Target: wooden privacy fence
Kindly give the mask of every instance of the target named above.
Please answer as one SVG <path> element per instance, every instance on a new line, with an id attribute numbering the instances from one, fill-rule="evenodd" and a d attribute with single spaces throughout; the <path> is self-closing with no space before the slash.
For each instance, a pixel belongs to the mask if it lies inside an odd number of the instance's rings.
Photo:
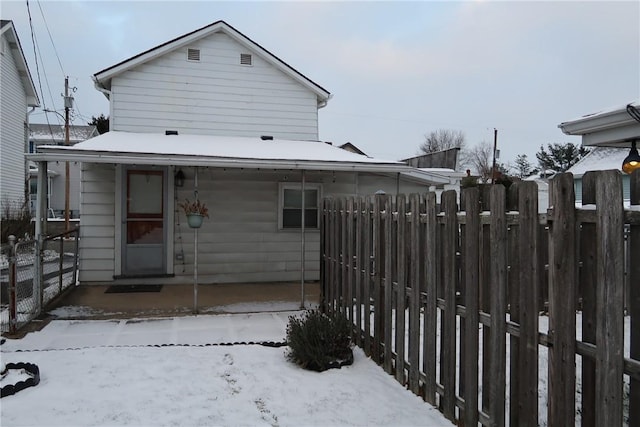
<path id="1" fill-rule="evenodd" d="M 576 424 L 576 413 L 583 426 L 640 426 L 640 172 L 632 177 L 632 207 L 624 210 L 620 172 L 606 171 L 583 175 L 583 207 L 576 209 L 572 174 L 557 175 L 550 183 L 550 208 L 547 214 L 538 214 L 537 185 L 532 182 L 517 182 L 507 190 L 501 185 L 464 189 L 460 195 L 460 209 L 456 191 L 445 191 L 438 206 L 435 193 L 324 200 L 322 205 L 321 272 L 323 310 L 344 313 L 354 324 L 354 342 L 401 383 L 428 402 L 439 407 L 447 418 L 461 425 L 534 426 L 540 422 L 563 427 Z M 625 311 L 624 281 L 631 284 Z M 631 352 L 624 354 L 625 333 Z M 548 316 L 541 315 L 548 299 Z M 539 401 L 547 406 L 539 412 Z"/>

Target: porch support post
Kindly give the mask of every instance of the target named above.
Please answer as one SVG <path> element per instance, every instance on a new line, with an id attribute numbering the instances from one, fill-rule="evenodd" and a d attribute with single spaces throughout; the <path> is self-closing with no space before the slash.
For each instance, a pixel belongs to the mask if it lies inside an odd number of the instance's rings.
<path id="1" fill-rule="evenodd" d="M 48 191 L 48 163 L 45 161 L 39 161 L 38 166 L 36 210 L 35 235 L 36 243 L 35 250 L 33 288 L 33 294 L 36 304 L 36 313 L 40 313 L 43 300 L 43 270 L 42 259 L 43 249 L 42 244 L 47 233 Z"/>
<path id="2" fill-rule="evenodd" d="M 194 228 L 194 286 L 193 290 L 194 294 L 194 302 L 193 313 L 198 315 L 198 228 Z M 195 167 L 194 182 L 194 195 L 196 202 L 198 199 L 198 169 L 199 168 Z"/>
<path id="3" fill-rule="evenodd" d="M 301 240 L 301 303 L 300 308 L 305 310 L 305 170 L 301 170 L 301 175 Z"/>

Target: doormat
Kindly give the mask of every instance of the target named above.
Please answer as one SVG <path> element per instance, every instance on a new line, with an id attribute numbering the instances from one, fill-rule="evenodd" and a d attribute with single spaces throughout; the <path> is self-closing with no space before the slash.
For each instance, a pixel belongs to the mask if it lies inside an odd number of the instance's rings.
<path id="1" fill-rule="evenodd" d="M 111 285 L 106 289 L 105 293 L 131 293 L 154 292 L 160 292 L 163 285 Z"/>

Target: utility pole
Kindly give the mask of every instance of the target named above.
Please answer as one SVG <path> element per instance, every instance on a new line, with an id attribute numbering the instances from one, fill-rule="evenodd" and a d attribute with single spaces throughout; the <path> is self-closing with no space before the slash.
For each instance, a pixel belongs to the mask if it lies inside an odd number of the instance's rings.
<path id="1" fill-rule="evenodd" d="M 496 178 L 496 164 L 497 144 L 497 137 L 498 131 L 495 127 L 494 130 L 494 141 L 493 154 L 492 175 L 492 184 L 495 184 Z"/>
<path id="2" fill-rule="evenodd" d="M 70 110 L 73 106 L 73 97 L 69 96 L 69 88 L 68 75 L 65 79 L 65 92 L 64 96 L 65 118 L 65 146 L 68 146 L 70 141 Z M 65 161 L 65 231 L 70 230 L 69 221 L 70 213 L 69 209 L 70 187 L 70 170 L 69 161 Z"/>

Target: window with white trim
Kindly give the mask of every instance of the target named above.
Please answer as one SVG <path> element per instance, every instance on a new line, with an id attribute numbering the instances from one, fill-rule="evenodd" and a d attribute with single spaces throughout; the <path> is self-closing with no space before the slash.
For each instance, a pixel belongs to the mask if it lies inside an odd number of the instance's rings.
<path id="1" fill-rule="evenodd" d="M 280 183 L 279 188 L 279 229 L 300 229 L 302 218 L 302 192 L 300 183 Z M 306 183 L 305 188 L 304 215 L 305 215 L 305 229 L 319 229 L 319 209 L 321 194 L 321 184 Z"/>

